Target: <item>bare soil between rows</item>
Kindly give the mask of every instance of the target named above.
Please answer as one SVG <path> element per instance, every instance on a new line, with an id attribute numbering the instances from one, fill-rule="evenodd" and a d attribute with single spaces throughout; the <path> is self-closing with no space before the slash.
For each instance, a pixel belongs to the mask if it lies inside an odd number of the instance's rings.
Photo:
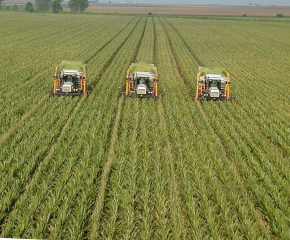
<path id="1" fill-rule="evenodd" d="M 290 6 L 194 6 L 174 5 L 173 7 L 163 6 L 157 6 L 155 7 L 151 5 L 147 7 L 146 5 L 133 7 L 131 6 L 121 6 L 115 5 L 111 6 L 93 5 L 86 10 L 86 12 L 109 13 L 116 13 L 139 14 L 147 14 L 150 12 L 153 14 L 165 14 L 188 15 L 215 15 L 242 16 L 244 13 L 248 16 L 276 16 L 279 12 L 285 16 L 290 16 Z"/>

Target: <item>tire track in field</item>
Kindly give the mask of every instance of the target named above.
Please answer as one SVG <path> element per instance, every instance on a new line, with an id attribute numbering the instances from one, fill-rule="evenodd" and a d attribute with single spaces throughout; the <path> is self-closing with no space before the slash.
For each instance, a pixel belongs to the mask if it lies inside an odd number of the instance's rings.
<path id="1" fill-rule="evenodd" d="M 131 22 L 135 20 L 137 18 L 135 17 L 130 21 L 114 35 L 111 39 L 106 42 L 101 46 L 100 46 L 98 50 L 91 55 L 90 57 L 85 60 L 86 64 L 88 62 L 97 56 L 98 52 L 99 53 L 116 38 L 117 38 L 124 29 L 131 24 Z M 32 82 L 37 78 L 42 75 L 43 75 L 48 72 L 51 71 L 46 68 L 43 68 L 35 75 L 27 81 L 17 87 L 17 91 L 18 90 Z M 8 97 L 15 92 L 15 89 L 11 89 L 6 95 Z M 98 76 L 98 81 L 100 80 L 101 76 Z M 86 38 L 90 37 L 87 34 Z M 93 33 L 89 34 L 91 35 L 95 34 Z"/>
<path id="2" fill-rule="evenodd" d="M 20 126 L 20 124 L 30 116 L 41 104 L 44 100 L 48 98 L 48 95 L 47 95 L 41 99 L 38 103 L 22 116 L 19 122 L 13 126 L 5 133 L 1 136 L 0 137 L 0 143 L 7 139 L 13 132 L 16 128 Z M 116 51 L 112 55 L 112 56 L 107 62 L 104 67 L 104 69 L 98 76 L 94 82 L 94 87 L 96 86 L 99 81 L 102 77 L 107 68 L 110 66 L 112 61 L 121 48 L 129 38 L 132 34 L 137 25 L 141 18 L 137 21 L 137 22 L 128 36 L 120 45 Z M 105 47 L 113 41 L 130 23 L 136 19 L 137 18 L 134 18 L 126 24 L 125 27 L 120 30 L 111 40 L 107 42 L 96 52 L 87 60 L 89 61 L 94 57 Z M 42 74 L 38 73 L 33 79 Z M 22 85 L 25 85 L 29 83 L 26 83 Z M 12 94 L 13 92 L 9 93 Z"/>
<path id="3" fill-rule="evenodd" d="M 244 193 L 253 212 L 255 213 L 256 217 L 260 224 L 263 229 L 268 229 L 269 225 L 266 221 L 263 220 L 262 213 L 256 208 L 254 203 L 251 201 L 248 193 L 244 186 L 244 183 L 242 175 L 241 177 L 234 162 L 230 160 L 230 156 L 228 154 L 226 150 L 226 148 L 223 142 L 215 130 L 210 123 L 210 121 L 207 115 L 203 109 L 199 101 L 196 101 L 199 110 L 202 115 L 203 118 L 209 127 L 208 128 L 211 132 L 214 137 L 215 141 L 218 143 L 219 147 L 222 151 L 226 161 L 227 161 L 229 168 L 233 172 L 237 179 Z M 166 28 L 164 26 L 162 22 L 161 22 L 165 30 L 169 43 L 170 47 L 175 59 L 177 66 L 181 66 L 172 44 L 171 39 Z M 177 34 L 184 44 L 188 50 L 200 66 L 202 65 L 198 58 L 194 56 L 194 55 L 190 50 L 188 46 L 184 40 L 172 25 L 167 21 L 168 23 Z M 187 85 L 188 82 L 182 71 L 180 71 L 180 67 L 178 67 L 178 70 L 181 77 L 187 90 L 189 90 L 188 83 Z"/>
<path id="4" fill-rule="evenodd" d="M 40 170 L 41 166 L 45 163 L 44 162 L 48 161 L 53 154 L 55 150 L 56 147 L 62 139 L 68 127 L 76 115 L 81 106 L 85 101 L 88 97 L 83 97 L 78 103 L 76 107 L 72 110 L 72 114 L 71 115 L 67 120 L 59 136 L 48 152 L 48 155 L 41 161 L 40 162 L 36 169 L 31 173 L 31 177 L 25 188 L 18 196 L 14 198 L 13 202 L 7 210 L 6 216 L 9 216 L 10 214 L 13 210 L 13 206 L 18 203 L 18 201 L 22 199 L 22 195 L 23 197 L 27 191 L 36 178 L 37 175 Z M 141 18 L 140 18 L 132 29 L 128 35 L 120 45 L 117 50 L 113 53 L 111 58 L 109 59 L 105 65 L 105 69 L 104 70 L 97 78 L 95 82 L 96 85 L 105 72 L 108 67 L 111 66 L 113 60 L 122 47 L 130 37 L 136 28 Z M 9 137 L 14 130 L 21 124 L 19 123 L 13 129 L 9 130 L 7 136 L 5 136 L 5 139 L 2 136 L 0 139 L 0 143 L 5 140 Z M 43 97 L 39 103 L 33 109 L 40 106 L 43 101 L 48 98 L 48 94 L 44 97 Z M 31 112 L 27 113 L 25 117 L 21 122 L 22 123 L 25 119 L 32 114 L 32 110 Z M 119 102 L 123 103 L 123 98 L 124 97 L 120 98 Z M 3 225 L 0 229 L 0 233 L 1 235 Z M 6 217 L 4 217 L 3 221 L 0 222 L 0 224 L 2 224 Z M 113 133 L 112 140 L 114 136 L 114 131 Z M 117 126 L 117 130 L 119 128 L 118 127 L 119 123 Z M 117 135 L 117 131 L 116 129 L 116 133 Z M 119 107 L 118 110 L 119 112 Z M 121 113 L 121 108 L 120 111 Z M 109 167 L 111 166 L 110 164 Z"/>
<path id="5" fill-rule="evenodd" d="M 83 103 L 87 98 L 86 97 L 82 97 L 80 101 L 79 101 L 77 105 L 73 110 L 71 114 L 65 123 L 65 124 L 61 130 L 60 134 L 55 142 L 51 147 L 50 150 L 43 160 L 39 165 L 35 171 L 34 177 L 33 178 L 31 182 L 25 187 L 25 191 L 27 191 L 32 184 L 34 183 L 34 179 L 37 179 L 36 176 L 40 171 L 39 171 L 42 165 L 50 158 L 51 158 L 55 151 L 55 149 L 59 143 L 60 143 L 64 136 L 66 131 L 70 124 L 72 122 L 80 108 Z"/>
<path id="6" fill-rule="evenodd" d="M 100 72 L 100 73 L 97 77 L 95 81 L 92 83 L 92 87 L 95 88 L 95 87 L 100 80 L 104 74 L 106 70 L 111 64 L 113 60 L 117 54 L 127 41 L 131 36 L 136 28 L 141 19 L 140 17 L 139 20 L 138 20 L 128 36 L 125 39 L 119 46 L 115 52 L 113 53 L 111 57 L 105 65 L 104 68 L 104 70 Z M 125 27 L 129 25 L 132 21 L 136 19 L 138 17 L 136 17 L 125 26 L 119 33 L 115 35 L 115 37 L 110 40 L 107 45 L 103 46 L 105 47 L 112 41 L 122 32 Z M 101 51 L 99 51 L 94 55 L 96 55 Z"/>
<path id="7" fill-rule="evenodd" d="M 163 105 L 160 100 L 158 103 L 157 110 L 160 120 L 160 128 L 164 138 L 166 142 L 165 154 L 167 158 L 170 171 L 171 178 L 170 181 L 171 189 L 173 190 L 171 199 L 173 206 L 174 206 L 172 210 L 173 214 L 173 218 L 172 220 L 174 224 L 174 226 L 176 226 L 178 230 L 177 231 L 180 235 L 178 236 L 182 239 L 185 239 L 187 235 L 186 232 L 185 228 L 186 224 L 184 221 L 180 222 L 178 221 L 185 219 L 181 211 L 182 207 L 180 196 L 178 183 L 175 171 L 174 163 L 174 159 L 173 148 L 171 143 L 169 139 L 168 128 L 165 117 L 164 118 L 165 112 L 163 106 Z M 176 216 L 178 216 L 178 219 L 176 219 Z"/>
<path id="8" fill-rule="evenodd" d="M 179 61 L 176 53 L 173 47 L 171 39 L 169 36 L 167 29 L 165 28 L 163 23 L 164 22 L 160 21 L 166 34 L 169 44 L 170 48 L 175 60 L 177 67 L 179 73 L 182 79 L 187 90 L 189 90 L 189 83 L 185 76 L 183 72 L 182 67 Z M 200 62 L 197 57 L 193 56 L 197 63 L 200 64 Z M 183 43 L 185 44 L 184 40 Z"/>
<path id="9" fill-rule="evenodd" d="M 119 34 L 120 35 L 122 31 L 132 23 L 137 17 L 134 18 L 130 21 L 122 28 L 109 40 L 105 43 L 93 54 L 88 58 L 87 58 L 85 62 L 88 62 L 94 58 L 99 53 L 108 45 L 116 38 L 117 38 Z M 137 25 L 141 18 L 137 21 L 137 22 L 135 26 L 137 26 Z"/>
<path id="10" fill-rule="evenodd" d="M 7 92 L 5 96 L 6 98 L 10 96 L 14 93 L 15 93 L 16 89 L 18 92 L 19 90 L 20 89 L 24 87 L 35 80 L 36 79 L 42 75 L 46 74 L 47 72 L 51 71 L 51 70 L 44 68 L 46 69 L 39 70 L 41 71 L 36 74 L 31 78 L 29 80 L 18 86 L 17 85 L 17 89 L 14 88 Z"/>
<path id="11" fill-rule="evenodd" d="M 13 201 L 11 203 L 9 207 L 10 208 L 6 210 L 6 217 L 3 217 L 3 219 L 0 219 L 0 224 L 3 224 L 4 220 L 9 218 L 10 213 L 14 211 L 14 206 L 16 205 L 24 199 L 25 199 L 25 195 L 28 190 L 33 184 L 39 173 L 42 165 L 52 156 L 56 147 L 64 136 L 66 130 L 71 122 L 74 118 L 83 102 L 87 99 L 84 96 L 78 103 L 76 107 L 72 110 L 72 114 L 69 116 L 64 125 L 62 129 L 60 134 L 52 146 L 48 149 L 47 149 L 46 153 L 48 153 L 41 161 L 40 159 L 38 166 L 34 167 L 36 168 L 32 170 L 31 171 L 30 177 L 26 178 L 27 183 L 25 187 L 19 192 L 19 195 L 13 197 Z M 2 225 L 0 229 L 0 235 L 3 231 L 4 225 Z M 46 95 L 44 99 L 49 97 Z M 39 102 L 38 106 L 42 103 L 40 102 Z"/>
<path id="12" fill-rule="evenodd" d="M 47 94 L 39 100 L 37 104 L 33 106 L 30 110 L 23 115 L 22 116 L 20 120 L 14 125 L 5 133 L 0 136 L 0 143 L 6 140 L 14 131 L 17 128 L 34 112 L 39 108 L 44 101 L 44 100 L 48 99 L 49 95 Z"/>
<path id="13" fill-rule="evenodd" d="M 103 173 L 101 177 L 101 186 L 103 187 L 101 196 L 104 198 L 99 200 L 98 208 L 97 212 L 101 212 L 103 203 L 105 197 L 105 193 L 108 179 L 109 179 L 109 176 L 112 163 L 115 159 L 114 146 L 117 139 L 117 134 L 119 126 L 121 111 L 122 107 L 123 107 L 124 98 L 123 95 L 120 99 L 119 97 L 119 103 L 117 109 L 117 116 L 116 114 L 114 129 L 107 135 L 112 135 L 111 140 L 109 155 L 108 160 L 103 168 Z M 127 41 L 131 36 L 137 27 L 138 23 L 140 22 L 141 18 L 139 18 L 134 27 L 128 36 L 124 40 L 120 45 L 113 55 L 108 61 L 109 64 L 105 64 L 107 69 L 112 63 L 115 57 Z M 103 75 L 106 71 L 106 69 L 100 73 L 96 79 L 95 84 L 97 84 L 102 77 Z M 85 218 L 86 218 L 85 222 L 89 221 L 88 220 L 91 215 L 88 211 L 88 213 Z M 85 231 L 85 235 L 87 235 L 89 231 Z M 112 146 L 112 151 L 111 149 Z"/>
<path id="14" fill-rule="evenodd" d="M 108 159 L 103 168 L 103 172 L 101 178 L 101 184 L 98 196 L 99 196 L 97 200 L 92 213 L 92 217 L 94 220 L 91 234 L 90 239 L 97 239 L 98 237 L 100 222 L 101 213 L 103 209 L 105 196 L 108 182 L 112 164 L 114 160 L 116 157 L 114 148 L 118 137 L 118 135 L 117 135 L 120 122 L 121 116 L 124 100 L 124 96 L 122 95 L 119 99 L 118 107 L 117 108 L 117 112 L 114 125 L 113 130 L 111 134 L 112 135 L 111 139 L 111 143 L 109 149 Z M 131 62 L 135 62 L 138 53 L 144 36 L 148 18 L 146 18 L 146 22 L 145 22 L 142 34 L 138 43 L 137 48 L 133 57 L 133 61 Z M 141 17 L 138 22 L 138 24 L 141 19 Z"/>
<path id="15" fill-rule="evenodd" d="M 1 78 L 0 77 L 0 81 L 2 81 L 6 78 L 11 76 L 16 73 L 20 72 L 26 68 L 27 68 L 27 66 L 23 66 L 25 67 L 17 68 L 17 70 L 13 71 L 7 75 Z M 50 48 L 50 47 L 51 46 L 47 45 L 41 50 L 43 51 Z M 79 28 L 81 29 L 85 29 L 83 28 L 85 27 L 80 24 Z M 69 30 L 64 33 L 63 31 L 62 34 L 69 33 L 72 31 L 70 30 Z M 35 38 L 35 39 L 40 38 L 44 38 L 44 36 L 39 36 Z M 29 40 L 29 41 L 26 42 L 33 42 L 34 39 L 28 38 L 30 39 Z M 27 56 L 31 56 L 31 55 L 35 54 L 32 50 L 31 53 Z M 72 26 L 72 28 L 68 28 L 68 29 L 72 29 L 73 27 L 75 30 L 75 26 Z M 60 42 L 65 42 L 66 40 L 64 39 Z M 54 38 L 60 38 L 56 35 L 55 35 L 56 37 Z M 71 25 L 74 25 L 74 23 L 71 23 Z M 74 34 L 76 35 L 80 34 L 78 33 Z M 42 70 L 41 68 L 41 71 L 45 69 L 44 67 Z M 42 31 L 45 32 L 45 31 L 46 30 Z"/>
<path id="16" fill-rule="evenodd" d="M 121 112 L 123 105 L 124 100 L 124 96 L 122 96 L 119 100 L 115 121 L 112 133 L 111 142 L 109 150 L 108 159 L 103 168 L 103 172 L 101 178 L 101 186 L 98 195 L 99 196 L 95 205 L 93 213 L 92 212 L 93 219 L 94 219 L 98 220 L 94 222 L 91 237 L 91 239 L 95 239 L 99 230 L 100 225 L 99 222 L 101 212 L 103 208 L 104 203 L 105 193 L 107 187 L 107 183 L 109 178 L 109 174 L 111 170 L 111 166 L 116 156 L 115 155 L 114 145 L 115 145 L 117 138 L 117 134 L 119 126 L 121 116 Z"/>
<path id="17" fill-rule="evenodd" d="M 84 62 L 88 63 L 89 62 L 94 58 L 107 46 L 116 38 L 117 38 L 124 29 L 131 24 L 131 22 L 135 20 L 137 18 L 135 17 L 130 21 L 114 35 L 111 39 L 106 42 L 101 46 L 100 46 L 98 50 L 92 54 L 89 58 L 87 58 Z M 45 68 L 43 69 L 41 69 L 35 76 L 31 78 L 27 81 L 20 85 L 17 89 L 18 90 L 23 87 L 24 87 L 31 82 L 40 76 L 52 70 L 48 70 Z M 9 96 L 15 92 L 14 88 L 7 93 L 7 96 Z M 99 76 L 98 76 L 95 84 L 94 87 L 101 78 L 103 74 L 99 74 Z M 104 69 L 102 72 L 103 72 L 106 70 Z M 86 36 L 86 38 L 88 37 L 90 36 Z M 89 34 L 92 35 L 93 33 Z M 111 58 L 110 60 L 112 60 Z"/>
<path id="18" fill-rule="evenodd" d="M 178 183 L 176 175 L 174 168 L 174 159 L 173 148 L 169 137 L 168 128 L 165 117 L 165 113 L 163 105 L 161 101 L 162 100 L 161 98 L 158 102 L 157 110 L 160 120 L 160 128 L 164 135 L 163 135 L 166 142 L 166 146 L 165 151 L 167 158 L 168 156 L 170 173 L 172 177 L 170 181 L 173 192 L 172 196 L 172 200 L 174 207 L 172 210 L 174 214 L 173 220 L 174 226 L 178 227 L 178 231 L 180 234 L 179 238 L 186 238 L 186 232 L 185 228 L 186 224 L 185 222 L 178 222 L 178 219 L 175 218 L 175 216 L 178 216 L 179 220 L 184 219 L 181 211 L 182 207 L 179 190 Z M 154 38 L 154 51 L 153 55 L 154 63 L 158 70 L 157 57 L 157 39 L 156 28 L 155 23 L 153 18 Z"/>
<path id="19" fill-rule="evenodd" d="M 270 148 L 277 152 L 280 156 L 286 160 L 284 157 L 288 157 L 284 155 L 284 149 L 279 148 L 273 141 L 268 139 L 268 138 L 263 132 L 259 124 L 257 124 L 257 120 L 251 120 L 250 123 L 254 125 L 258 130 L 259 128 L 261 132 L 260 137 L 272 147 Z M 198 60 L 197 63 L 201 66 L 203 65 L 194 54 L 185 40 L 173 25 L 167 20 L 166 19 L 167 22 L 172 28 L 176 33 L 178 36 L 182 41 L 186 47 L 188 51 L 194 58 L 194 59 Z M 235 104 L 236 107 L 249 119 L 251 119 L 251 117 L 244 109 L 241 105 Z M 203 116 L 206 116 L 206 114 L 203 110 L 201 105 L 199 102 L 197 103 L 200 110 L 203 111 Z M 222 144 L 223 148 L 226 149 L 226 148 L 222 141 L 218 136 L 217 132 L 213 129 Z M 269 153 L 265 150 L 262 151 L 267 155 Z M 230 158 L 228 154 L 227 153 L 227 157 Z M 209 118 L 207 117 L 208 122 L 209 122 Z M 255 144 L 257 144 L 256 141 Z M 259 158 L 259 156 L 256 157 Z M 279 171 L 281 171 L 280 168 Z"/>
<path id="20" fill-rule="evenodd" d="M 9 129 L 6 133 L 1 136 L 0 137 L 0 143 L 7 139 L 15 129 L 37 109 L 45 99 L 47 99 L 49 95 L 46 95 L 31 109 L 22 116 L 19 122 Z M 128 36 L 120 45 L 116 51 L 116 52 L 113 53 L 112 56 L 107 62 L 104 67 L 104 69 L 98 76 L 94 82 L 94 86 L 96 86 L 96 85 L 99 81 L 108 67 L 110 66 L 112 61 L 121 48 L 129 38 L 132 34 L 137 25 L 141 18 L 137 21 L 137 22 Z M 127 24 L 119 33 L 115 35 L 115 37 L 120 34 L 123 29 L 131 23 L 135 18 Z M 103 47 L 107 46 L 114 38 L 112 38 L 106 45 L 105 43 Z M 103 48 L 100 48 L 100 51 L 99 50 L 93 55 L 96 56 Z M 93 58 L 92 56 L 91 60 Z"/>

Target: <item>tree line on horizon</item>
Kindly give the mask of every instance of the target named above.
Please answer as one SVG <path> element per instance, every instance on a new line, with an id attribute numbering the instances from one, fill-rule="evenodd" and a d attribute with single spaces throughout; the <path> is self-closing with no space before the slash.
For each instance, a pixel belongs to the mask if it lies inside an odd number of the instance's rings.
<path id="1" fill-rule="evenodd" d="M 55 13 L 59 13 L 59 12 L 63 11 L 61 4 L 63 0 L 35 0 L 36 7 L 38 11 L 47 11 L 51 10 Z M 75 12 L 83 12 L 87 8 L 89 4 L 88 0 L 69 0 L 68 5 L 71 10 Z"/>
<path id="2" fill-rule="evenodd" d="M 63 9 L 61 5 L 61 4 L 63 0 L 35 0 L 35 3 L 36 11 L 42 11 L 40 12 L 48 11 L 52 10 L 53 13 L 58 13 L 64 10 Z M 68 5 L 69 8 L 74 12 L 81 12 L 85 11 L 86 8 L 88 8 L 89 4 L 88 0 L 69 0 Z M 25 11 L 32 12 L 34 12 L 35 11 L 34 6 L 31 2 L 27 2 L 25 6 Z M 0 0 L 0 8 L 2 8 L 2 3 L 3 5 L 4 0 Z M 14 10 L 18 10 L 18 6 L 15 4 L 17 7 L 17 9 L 12 9 Z"/>

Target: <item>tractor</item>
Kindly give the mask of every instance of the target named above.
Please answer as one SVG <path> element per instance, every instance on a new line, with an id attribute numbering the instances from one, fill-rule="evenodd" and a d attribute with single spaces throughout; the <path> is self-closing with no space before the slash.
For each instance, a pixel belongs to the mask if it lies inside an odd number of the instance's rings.
<path id="1" fill-rule="evenodd" d="M 87 73 L 88 75 L 87 65 L 83 63 L 80 61 L 63 61 L 55 68 L 54 79 L 53 90 L 50 91 L 50 96 L 59 95 L 77 95 L 79 96 L 88 95 L 87 86 Z"/>
<path id="2" fill-rule="evenodd" d="M 195 99 L 200 100 L 226 100 L 231 101 L 235 99 L 235 97 L 230 95 L 230 74 L 222 68 L 199 67 L 199 70 L 197 75 L 196 88 L 196 93 L 193 95 Z"/>
<path id="3" fill-rule="evenodd" d="M 155 64 L 150 64 L 142 62 L 138 62 L 140 63 L 132 63 L 127 71 L 126 76 L 126 78 L 125 91 L 123 92 L 125 96 L 126 97 L 134 95 L 140 98 L 148 98 L 153 97 L 156 99 L 160 98 L 159 97 L 158 86 L 158 75 L 157 68 L 153 65 Z"/>

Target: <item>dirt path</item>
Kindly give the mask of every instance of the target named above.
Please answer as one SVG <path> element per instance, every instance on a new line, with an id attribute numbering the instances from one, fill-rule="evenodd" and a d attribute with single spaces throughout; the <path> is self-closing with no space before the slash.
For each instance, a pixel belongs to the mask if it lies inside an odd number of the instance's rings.
<path id="1" fill-rule="evenodd" d="M 15 196 L 13 205 L 18 204 L 24 197 L 27 191 L 33 184 L 35 179 L 37 179 L 38 172 L 40 172 L 41 166 L 50 159 L 53 155 L 57 146 L 61 141 L 71 123 L 77 114 L 82 105 L 87 98 L 88 97 L 83 97 L 78 103 L 76 107 L 73 110 L 71 114 L 62 128 L 59 136 L 53 144 L 50 149 L 47 150 L 47 155 L 41 160 L 39 164 L 31 174 L 24 189 L 20 192 L 18 196 Z M 17 128 L 38 108 L 41 106 L 44 101 L 49 96 L 47 95 L 41 99 L 33 108 L 23 115 L 20 121 L 11 128 L 3 135 L 0 138 L 0 143 L 6 140 L 13 132 Z M 132 30 L 129 34 L 120 45 L 117 50 L 107 62 L 104 71 L 99 74 L 97 78 L 94 82 L 95 86 L 99 81 L 108 67 L 111 65 L 113 60 L 122 47 L 130 37 L 136 28 L 137 24 L 140 20 L 135 24 Z M 7 211 L 6 217 L 13 211 L 13 207 L 10 206 L 11 211 Z"/>
<path id="2" fill-rule="evenodd" d="M 223 142 L 215 130 L 210 123 L 210 120 L 205 112 L 202 107 L 201 103 L 197 101 L 196 102 L 199 110 L 208 128 L 212 134 L 210 135 L 214 136 L 214 138 L 222 152 L 228 164 L 229 168 L 233 173 L 238 181 L 245 195 L 248 199 L 251 199 L 250 198 L 247 191 L 244 186 L 244 182 L 242 177 L 239 173 L 234 163 L 230 158 Z M 183 81 L 186 88 L 188 89 L 188 82 L 184 75 L 182 71 L 182 68 L 180 64 L 177 56 L 174 51 L 173 46 L 172 46 L 170 37 L 166 29 L 163 24 L 164 28 L 168 39 L 170 43 L 170 47 L 174 56 L 176 63 L 177 64 L 179 73 Z M 255 208 L 255 206 L 253 202 L 249 200 L 249 201 L 248 202 L 251 208 L 256 215 L 256 217 L 259 221 L 260 225 L 264 228 L 268 228 L 268 224 L 263 220 L 262 215 L 259 210 Z M 183 39 L 176 30 L 170 23 L 168 23 L 177 34 L 183 42 L 192 56 L 197 62 L 200 65 L 202 65 L 199 59 L 190 51 L 188 46 Z"/>
<path id="3" fill-rule="evenodd" d="M 123 101 L 124 103 L 124 98 L 122 95 L 119 101 L 114 126 L 113 128 L 111 142 L 109 150 L 108 159 L 103 168 L 103 172 L 101 178 L 101 185 L 98 194 L 98 198 L 94 208 L 92 215 L 93 220 L 94 218 L 94 222 L 90 239 L 95 239 L 97 238 L 100 225 L 99 221 L 102 209 L 103 209 L 104 203 L 105 193 L 107 186 L 109 175 L 113 161 L 116 157 L 114 148 L 117 138 L 117 134 L 121 116 Z"/>
<path id="4" fill-rule="evenodd" d="M 92 231 L 91 234 L 90 239 L 97 239 L 98 237 L 100 222 L 101 213 L 103 209 L 106 189 L 107 189 L 107 185 L 111 168 L 113 162 L 116 157 L 115 150 L 115 144 L 117 140 L 117 135 L 121 117 L 122 109 L 124 101 L 124 96 L 120 96 L 122 97 L 119 100 L 115 121 L 112 133 L 111 141 L 108 156 L 108 158 L 103 168 L 103 172 L 101 178 L 101 185 L 99 191 L 98 197 L 92 213 L 93 223 Z M 147 18 L 146 20 L 141 37 L 138 43 L 138 45 L 133 57 L 133 62 L 135 62 L 138 53 L 143 39 L 146 27 L 147 22 Z M 135 28 L 134 28 L 131 33 L 129 37 L 125 40 L 129 39 Z M 126 41 L 122 44 L 122 46 L 124 45 Z"/>
<path id="5" fill-rule="evenodd" d="M 168 132 L 168 127 L 166 122 L 164 108 L 162 102 L 162 97 L 158 102 L 157 109 L 160 120 L 160 129 L 163 134 L 163 137 L 166 142 L 165 154 L 167 158 L 167 162 L 170 172 L 171 177 L 170 182 L 171 188 L 173 191 L 171 195 L 172 204 L 175 206 L 172 210 L 174 218 L 173 220 L 174 224 L 178 229 L 179 234 L 178 238 L 185 238 L 186 234 L 185 227 L 185 223 L 184 221 L 180 221 L 178 220 L 185 219 L 181 211 L 182 207 L 177 177 L 175 172 L 174 161 L 173 147 L 170 141 L 170 138 Z M 155 24 L 153 19 L 154 33 L 154 53 L 153 57 L 154 61 L 154 64 L 157 68 L 157 40 L 156 29 Z M 177 216 L 177 218 L 174 217 Z"/>

